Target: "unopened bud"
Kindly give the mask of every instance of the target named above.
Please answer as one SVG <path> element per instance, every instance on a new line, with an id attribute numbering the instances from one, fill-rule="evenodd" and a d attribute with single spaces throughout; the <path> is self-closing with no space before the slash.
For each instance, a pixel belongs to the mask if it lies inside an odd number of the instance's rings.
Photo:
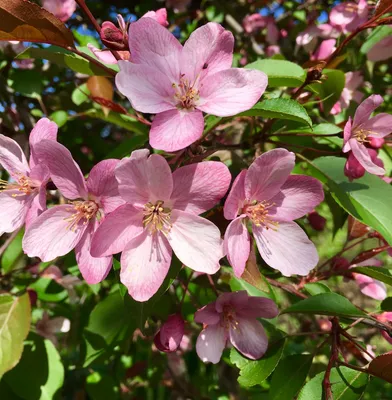
<path id="1" fill-rule="evenodd" d="M 102 41 L 109 49 L 118 50 L 129 50 L 128 44 L 128 40 L 127 27 L 124 20 L 121 16 L 118 16 L 118 22 L 120 27 L 118 28 L 116 25 L 109 21 L 104 21 L 101 27 L 100 37 Z"/>
<path id="2" fill-rule="evenodd" d="M 180 315 L 175 314 L 168 317 L 167 321 L 163 324 L 161 328 L 157 333 L 154 338 L 154 343 L 158 350 L 165 352 L 172 352 L 176 351 L 180 344 L 184 334 L 184 321 Z"/>
<path id="3" fill-rule="evenodd" d="M 383 146 L 385 142 L 384 138 L 369 137 L 370 143 L 369 141 L 370 146 L 374 148 L 374 149 L 378 149 L 382 147 Z"/>
<path id="4" fill-rule="evenodd" d="M 312 211 L 312 212 L 308 214 L 308 220 L 313 229 L 320 231 L 324 230 L 326 223 L 326 219 L 320 215 L 317 211 Z"/>

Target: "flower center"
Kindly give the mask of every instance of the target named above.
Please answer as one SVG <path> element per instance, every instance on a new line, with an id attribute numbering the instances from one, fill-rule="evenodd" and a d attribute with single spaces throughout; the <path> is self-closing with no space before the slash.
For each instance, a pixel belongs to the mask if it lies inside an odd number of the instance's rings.
<path id="1" fill-rule="evenodd" d="M 227 305 L 223 306 L 223 321 L 224 327 L 227 331 L 231 326 L 233 329 L 237 329 L 238 323 L 238 322 L 235 317 L 236 315 L 234 308 L 230 305 Z"/>
<path id="2" fill-rule="evenodd" d="M 20 196 L 29 195 L 38 190 L 40 183 L 34 181 L 25 175 L 19 174 L 19 176 L 15 182 L 9 182 L 5 180 L 0 179 L 0 191 L 11 190 L 16 190 L 21 193 L 16 194 L 12 194 L 12 197 L 16 197 Z"/>
<path id="3" fill-rule="evenodd" d="M 143 223 L 144 227 L 149 229 L 152 234 L 158 231 L 162 231 L 164 233 L 169 233 L 171 226 L 170 221 L 170 217 L 171 209 L 163 207 L 164 202 L 160 200 L 154 204 L 150 202 L 144 206 L 143 216 Z"/>
<path id="4" fill-rule="evenodd" d="M 354 138 L 360 143 L 369 143 L 369 141 L 367 138 L 367 136 L 371 134 L 376 135 L 377 135 L 377 133 L 369 130 L 363 129 L 358 129 L 354 131 Z"/>
<path id="5" fill-rule="evenodd" d="M 74 207 L 75 212 L 69 217 L 64 219 L 70 223 L 67 228 L 73 231 L 75 231 L 79 224 L 79 223 L 83 221 L 83 225 L 87 225 L 91 219 L 95 217 L 99 211 L 99 207 L 96 202 L 91 200 L 85 201 L 76 201 L 70 202 Z"/>
<path id="6" fill-rule="evenodd" d="M 197 77 L 193 83 L 191 83 L 182 75 L 180 79 L 180 84 L 173 83 L 172 86 L 176 91 L 174 96 L 177 102 L 177 107 L 181 109 L 194 110 L 196 106 L 196 104 L 199 99 L 199 91 L 196 86 L 198 79 Z"/>
<path id="7" fill-rule="evenodd" d="M 244 212 L 253 223 L 255 225 L 258 227 L 263 226 L 267 229 L 277 230 L 279 223 L 275 221 L 273 221 L 269 215 L 269 209 L 275 205 L 274 203 L 269 203 L 265 201 L 258 202 L 254 201 L 249 205 L 245 206 Z"/>

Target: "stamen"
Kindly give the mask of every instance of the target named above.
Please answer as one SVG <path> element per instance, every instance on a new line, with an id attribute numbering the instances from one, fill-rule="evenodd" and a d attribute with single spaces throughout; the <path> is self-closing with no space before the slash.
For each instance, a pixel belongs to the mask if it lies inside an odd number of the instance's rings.
<path id="1" fill-rule="evenodd" d="M 371 142 L 367 139 L 368 135 L 372 134 L 373 135 L 379 135 L 377 134 L 379 133 L 364 129 L 358 129 L 354 131 L 354 138 L 360 143 L 367 143 Z"/>
<path id="2" fill-rule="evenodd" d="M 15 182 L 11 182 L 4 180 L 0 179 L 0 191 L 11 190 L 19 191 L 19 193 L 12 194 L 12 197 L 17 197 L 22 196 L 29 195 L 36 191 L 39 188 L 40 184 L 25 176 L 21 174 L 18 174 L 19 176 Z"/>
<path id="3" fill-rule="evenodd" d="M 193 83 L 191 83 L 182 75 L 180 79 L 180 83 L 178 85 L 174 83 L 172 85 L 173 88 L 177 90 L 175 94 L 175 98 L 178 102 L 177 107 L 183 109 L 192 110 L 196 107 L 196 103 L 199 99 L 199 91 L 196 87 L 199 77 L 198 75 Z"/>
<path id="4" fill-rule="evenodd" d="M 83 225 L 87 225 L 92 218 L 96 217 L 98 212 L 99 208 L 98 204 L 90 200 L 85 201 L 78 201 L 70 202 L 70 204 L 74 205 L 75 213 L 70 217 L 63 219 L 69 222 L 67 229 L 72 230 L 70 231 L 75 231 L 81 221 L 84 220 Z"/>
<path id="5" fill-rule="evenodd" d="M 275 206 L 275 203 L 269 203 L 265 201 L 259 202 L 255 201 L 250 205 L 245 206 L 245 213 L 253 223 L 258 227 L 263 226 L 267 229 L 271 229 L 276 231 L 279 225 L 278 222 L 272 220 L 269 216 L 269 211 L 268 211 L 271 207 Z"/>
<path id="6" fill-rule="evenodd" d="M 171 210 L 163 207 L 164 202 L 160 200 L 154 204 L 150 202 L 144 206 L 143 216 L 143 223 L 144 227 L 149 229 L 152 234 L 158 231 L 161 231 L 166 234 L 170 231 L 171 227 L 170 220 L 170 216 Z"/>

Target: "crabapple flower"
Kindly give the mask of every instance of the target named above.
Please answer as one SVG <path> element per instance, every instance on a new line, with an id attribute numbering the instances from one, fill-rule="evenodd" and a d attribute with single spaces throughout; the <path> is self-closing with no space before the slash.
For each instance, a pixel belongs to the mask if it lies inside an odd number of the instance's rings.
<path id="1" fill-rule="evenodd" d="M 157 114 L 153 120 L 150 132 L 150 143 L 153 148 L 170 151 L 183 149 L 201 137 L 204 127 L 203 112 L 219 116 L 231 116 L 249 109 L 255 104 L 266 89 L 268 78 L 264 73 L 256 70 L 232 68 L 234 36 L 217 23 L 209 23 L 195 30 L 183 46 L 179 42 L 174 35 L 150 18 L 143 18 L 129 26 L 129 46 L 132 57 L 132 62 L 119 61 L 120 72 L 116 75 L 116 84 L 119 91 L 127 97 L 135 110 L 146 113 Z"/>
<path id="2" fill-rule="evenodd" d="M 390 323 L 388 324 L 392 325 L 392 312 L 384 312 L 377 316 L 377 319 L 384 323 Z M 382 330 L 381 333 L 384 338 L 385 339 L 390 343 L 392 344 L 392 337 L 390 337 L 386 331 Z"/>
<path id="3" fill-rule="evenodd" d="M 244 170 L 238 175 L 233 184 L 224 206 L 224 214 L 225 218 L 232 221 L 226 230 L 224 242 L 224 250 L 236 276 L 240 277 L 244 271 L 250 252 L 250 237 L 247 227 L 247 223 L 251 224 L 253 233 L 260 255 L 269 266 L 280 271 L 285 276 L 290 276 L 294 274 L 305 275 L 318 263 L 318 257 L 317 250 L 305 233 L 293 220 L 297 219 L 312 211 L 323 200 L 324 195 L 321 183 L 314 178 L 300 175 L 289 176 L 295 164 L 295 157 L 293 153 L 283 149 L 274 149 L 263 154 L 254 161 L 248 170 Z"/>
<path id="4" fill-rule="evenodd" d="M 42 0 L 42 7 L 54 15 L 59 19 L 65 23 L 73 14 L 76 8 L 76 4 L 75 0 Z"/>
<path id="5" fill-rule="evenodd" d="M 349 155 L 344 168 L 344 174 L 348 177 L 350 181 L 363 177 L 366 171 L 364 167 L 360 163 L 351 151 Z M 377 151 L 373 149 L 369 148 L 365 148 L 369 155 L 372 162 L 377 166 L 383 168 L 384 166 L 383 161 L 377 157 L 378 155 Z"/>
<path id="6" fill-rule="evenodd" d="M 47 166 L 52 180 L 64 197 L 70 200 L 69 204 L 56 205 L 41 214 L 28 228 L 23 239 L 23 250 L 30 257 L 38 257 L 45 262 L 50 261 L 75 249 L 77 263 L 84 279 L 90 284 L 98 283 L 106 277 L 112 265 L 112 257 L 93 258 L 90 254 L 90 247 L 93 234 L 105 216 L 124 203 L 119 196 L 117 182 L 114 175 L 114 170 L 119 160 L 112 159 L 104 160 L 94 166 L 86 180 L 71 154 L 64 146 L 56 142 L 46 140 L 41 142 L 36 147 L 36 152 L 40 162 Z"/>
<path id="7" fill-rule="evenodd" d="M 0 134 L 0 163 L 12 178 L 10 181 L 0 180 L 0 234 L 12 232 L 20 228 L 26 223 L 27 226 L 39 215 L 46 209 L 46 184 L 49 180 L 49 172 L 46 167 L 38 163 L 35 150 L 38 143 L 42 140 L 47 139 L 55 141 L 57 138 L 57 125 L 46 118 L 42 118 L 37 123 L 31 132 L 29 137 L 30 151 L 30 159 L 28 164 L 22 149 L 13 139 Z"/>
<path id="8" fill-rule="evenodd" d="M 317 38 L 321 38 L 326 39 L 331 38 L 335 38 L 338 36 L 338 32 L 329 24 L 313 25 L 315 24 L 311 25 L 303 31 L 298 34 L 296 40 L 296 45 L 304 47 L 306 51 L 313 52 L 316 47 L 317 43 Z"/>
<path id="9" fill-rule="evenodd" d="M 311 60 L 324 60 L 326 59 L 335 51 L 336 47 L 336 40 L 334 39 L 329 39 L 323 41 L 315 52 L 311 55 Z"/>
<path id="10" fill-rule="evenodd" d="M 223 256 L 222 243 L 219 230 L 210 220 L 197 216 L 213 207 L 225 194 L 230 184 L 231 176 L 229 170 L 223 163 L 211 161 L 184 166 L 172 173 L 166 159 L 156 154 L 149 155 L 148 150 L 133 151 L 131 158 L 123 159 L 115 170 L 115 174 L 118 181 L 120 194 L 127 203 L 116 210 L 106 218 L 96 232 L 92 241 L 91 254 L 96 257 L 111 255 L 122 251 L 120 280 L 128 289 L 130 295 L 137 301 L 146 301 L 154 295 L 164 280 L 170 267 L 173 251 L 181 262 L 195 271 L 213 274 L 220 268 L 219 261 Z"/>
<path id="11" fill-rule="evenodd" d="M 383 100 L 380 95 L 371 95 L 360 104 L 355 113 L 353 122 L 350 117 L 344 128 L 344 141 L 343 152 L 347 153 L 351 150 L 353 155 L 366 171 L 372 174 L 379 175 L 384 175 L 385 171 L 383 167 L 378 166 L 372 159 L 365 145 L 371 137 L 382 138 L 392 132 L 392 115 L 381 113 L 371 118 L 369 117 L 375 109 L 382 104 Z"/>
<path id="12" fill-rule="evenodd" d="M 359 71 L 353 72 L 347 72 L 345 75 L 345 86 L 343 90 L 340 98 L 337 103 L 336 102 L 331 111 L 331 114 L 335 115 L 340 113 L 344 109 L 348 108 L 352 100 L 359 104 L 362 101 L 364 94 L 356 89 L 362 86 L 364 81 L 363 77 Z"/>
<path id="13" fill-rule="evenodd" d="M 155 20 L 157 22 L 164 27 L 166 27 L 170 24 L 169 23 L 167 19 L 167 11 L 165 8 L 161 8 L 156 11 L 149 11 L 141 17 L 144 18 L 151 18 Z"/>
<path id="14" fill-rule="evenodd" d="M 331 10 L 329 17 L 331 25 L 340 30 L 344 33 L 352 32 L 361 25 L 367 21 L 368 17 L 369 10 L 368 5 L 366 0 L 359 0 L 358 4 L 351 2 L 344 2 L 337 5 Z"/>
<path id="15" fill-rule="evenodd" d="M 275 318 L 279 313 L 277 306 L 272 300 L 261 297 L 248 296 L 247 291 L 239 291 L 231 293 L 224 293 L 218 297 L 216 301 L 205 306 L 196 312 L 194 318 L 195 322 L 203 323 L 204 327 L 198 337 L 196 344 L 196 350 L 199 357 L 203 362 L 210 362 L 214 364 L 218 363 L 224 349 L 229 341 L 240 353 L 253 360 L 261 358 L 268 348 L 268 340 L 264 328 L 257 318 Z"/>
<path id="16" fill-rule="evenodd" d="M 371 48 L 367 54 L 368 61 L 369 60 L 375 62 L 379 61 L 383 61 L 388 59 L 392 57 L 392 35 L 391 35 L 384 38 L 378 42 Z"/>
<path id="17" fill-rule="evenodd" d="M 166 322 L 162 326 L 155 336 L 154 339 L 154 343 L 158 349 L 163 352 L 171 352 L 176 351 L 179 347 L 181 343 L 184 333 L 184 328 L 185 326 L 183 318 L 179 314 L 174 314 L 169 316 Z"/>

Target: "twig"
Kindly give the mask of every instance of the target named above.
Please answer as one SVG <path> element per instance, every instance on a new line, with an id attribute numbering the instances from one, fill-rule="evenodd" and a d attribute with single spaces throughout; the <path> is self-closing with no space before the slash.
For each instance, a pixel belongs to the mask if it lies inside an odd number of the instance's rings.
<path id="1" fill-rule="evenodd" d="M 350 364 L 347 363 L 339 360 L 337 360 L 337 363 L 342 366 L 345 366 L 351 369 L 359 371 L 365 373 L 369 373 L 367 369 L 367 368 L 357 366 Z"/>
<path id="2" fill-rule="evenodd" d="M 335 317 L 331 319 L 332 324 L 331 335 L 332 340 L 331 347 L 331 352 L 328 364 L 325 373 L 323 381 L 323 386 L 325 393 L 325 400 L 333 400 L 333 394 L 331 388 L 330 376 L 332 368 L 338 360 L 338 330 L 339 328 L 338 319 Z"/>
<path id="3" fill-rule="evenodd" d="M 288 292 L 297 296 L 303 299 L 307 298 L 307 296 L 306 295 L 302 293 L 293 286 L 292 285 L 283 283 L 267 277 L 265 277 L 268 282 L 273 286 L 277 287 Z"/>

